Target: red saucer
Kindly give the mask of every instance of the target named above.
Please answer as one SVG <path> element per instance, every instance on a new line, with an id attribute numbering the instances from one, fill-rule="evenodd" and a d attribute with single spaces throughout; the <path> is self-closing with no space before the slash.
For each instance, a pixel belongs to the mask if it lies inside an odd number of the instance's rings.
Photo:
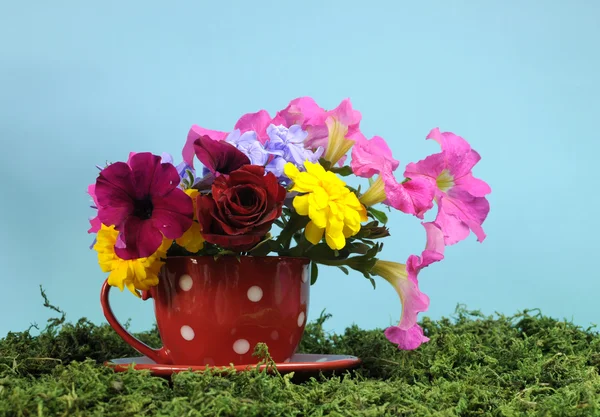
<path id="1" fill-rule="evenodd" d="M 349 369 L 355 367 L 361 363 L 360 359 L 354 356 L 342 355 L 310 354 L 294 354 L 289 362 L 276 364 L 277 370 L 282 374 L 293 372 L 313 373 Z M 118 372 L 123 372 L 129 370 L 132 364 L 135 370 L 149 370 L 151 374 L 158 376 L 169 376 L 175 373 L 186 371 L 204 371 L 208 366 L 168 365 L 158 364 L 144 356 L 142 357 L 136 357 L 116 359 L 105 362 L 105 365 L 111 367 Z M 232 367 L 237 371 L 241 371 L 249 369 L 254 369 L 257 365 L 239 365 Z M 231 367 L 222 366 L 208 367 L 208 369 L 231 369 Z M 262 365 L 261 370 L 266 366 Z"/>

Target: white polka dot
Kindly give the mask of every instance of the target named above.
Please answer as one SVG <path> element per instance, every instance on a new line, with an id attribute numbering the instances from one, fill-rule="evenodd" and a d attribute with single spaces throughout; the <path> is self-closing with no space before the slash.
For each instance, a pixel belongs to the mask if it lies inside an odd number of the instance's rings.
<path id="1" fill-rule="evenodd" d="M 248 289 L 247 294 L 248 299 L 253 302 L 257 302 L 261 300 L 263 296 L 263 293 L 262 289 L 258 286 L 253 286 Z"/>
<path id="2" fill-rule="evenodd" d="M 300 312 L 299 317 L 298 315 L 297 323 L 300 328 L 304 323 L 305 318 L 305 314 L 304 312 Z"/>
<path id="3" fill-rule="evenodd" d="M 179 282 L 179 287 L 184 291 L 188 291 L 192 288 L 193 284 L 193 281 L 191 276 L 187 274 L 185 274 L 180 277 Z"/>
<path id="4" fill-rule="evenodd" d="M 287 358 L 289 359 L 284 360 L 284 363 L 289 363 L 291 360 L 291 358 Z"/>
<path id="5" fill-rule="evenodd" d="M 250 348 L 250 345 L 248 341 L 244 339 L 239 339 L 234 342 L 233 347 L 234 352 L 238 354 L 242 355 L 248 352 Z"/>
<path id="6" fill-rule="evenodd" d="M 274 340 L 278 340 L 279 336 L 278 332 L 277 331 L 273 331 L 272 333 L 271 331 L 271 339 Z"/>
<path id="7" fill-rule="evenodd" d="M 189 326 L 186 325 L 182 326 L 180 330 L 182 337 L 186 340 L 190 341 L 194 339 L 195 335 L 194 330 Z"/>
<path id="8" fill-rule="evenodd" d="M 326 357 L 322 357 L 324 358 L 321 358 L 315 361 L 318 362 L 327 362 L 328 360 L 328 358 Z"/>
<path id="9" fill-rule="evenodd" d="M 302 275 L 302 282 L 305 283 L 307 282 L 308 278 L 308 273 L 306 272 L 305 271 Z"/>

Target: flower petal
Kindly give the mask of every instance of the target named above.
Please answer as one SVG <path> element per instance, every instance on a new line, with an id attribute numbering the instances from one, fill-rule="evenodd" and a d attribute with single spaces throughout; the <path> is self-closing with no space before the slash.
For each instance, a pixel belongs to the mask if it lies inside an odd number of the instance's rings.
<path id="1" fill-rule="evenodd" d="M 300 195 L 302 196 L 297 196 L 293 201 L 293 206 L 297 213 L 302 216 L 307 216 L 309 211 L 309 196 L 307 195 Z"/>
<path id="2" fill-rule="evenodd" d="M 469 173 L 459 178 L 455 179 L 455 188 L 459 188 L 469 192 L 472 196 L 477 197 L 483 197 L 491 192 L 490 186 L 484 181 L 480 179 L 476 178 L 470 173 Z"/>
<path id="3" fill-rule="evenodd" d="M 97 233 L 100 229 L 102 224 L 98 216 L 91 218 L 89 221 L 91 227 L 88 229 L 88 233 Z"/>
<path id="4" fill-rule="evenodd" d="M 216 141 L 212 140 L 207 136 L 202 136 L 194 142 L 194 148 L 196 156 L 211 173 L 229 174 L 231 172 L 236 170 L 245 165 L 250 164 L 249 158 L 234 146 L 224 141 Z"/>
<path id="5" fill-rule="evenodd" d="M 475 165 L 480 159 L 479 154 L 472 150 L 468 142 L 461 137 L 451 132 L 440 132 L 439 128 L 433 128 L 428 135 L 426 139 L 432 139 L 440 144 L 447 168 L 455 178 L 459 178 L 469 173 Z"/>
<path id="6" fill-rule="evenodd" d="M 323 237 L 324 232 L 326 228 L 320 228 L 315 225 L 311 220 L 307 225 L 305 229 L 305 236 L 308 241 L 314 245 L 316 245 L 320 242 Z"/>
<path id="7" fill-rule="evenodd" d="M 398 183 L 394 177 L 391 171 L 381 173 L 384 183 L 386 198 L 386 204 L 405 213 L 414 215 L 419 218 L 423 218 L 425 212 L 433 207 L 433 200 L 435 191 L 435 187 L 430 179 L 422 177 L 413 178 L 406 182 Z"/>
<path id="8" fill-rule="evenodd" d="M 163 237 L 159 230 L 155 228 L 151 219 L 147 220 L 142 220 L 134 216 L 130 216 L 124 224 L 122 232 L 123 237 L 126 244 L 126 248 L 119 248 L 115 247 L 115 252 L 121 259 L 128 260 L 148 257 L 155 253 L 161 245 L 163 241 Z"/>
<path id="9" fill-rule="evenodd" d="M 424 335 L 423 330 L 417 323 L 414 326 L 408 329 L 402 329 L 396 326 L 389 327 L 385 331 L 385 337 L 393 343 L 397 344 L 399 349 L 404 350 L 413 350 L 419 347 L 423 343 L 427 343 L 430 339 Z"/>
<path id="10" fill-rule="evenodd" d="M 183 148 L 182 153 L 183 161 L 188 165 L 193 168 L 193 158 L 195 154 L 194 146 L 194 142 L 202 136 L 206 136 L 211 139 L 217 141 L 221 141 L 225 139 L 228 133 L 224 132 L 206 129 L 196 125 L 193 125 L 190 130 L 188 134 L 186 142 Z"/>
<path id="11" fill-rule="evenodd" d="M 447 196 L 442 196 L 438 201 L 438 213 L 434 222 L 441 228 L 444 234 L 446 245 L 452 245 L 468 237 L 470 229 L 474 232 L 479 242 L 481 242 L 485 239 L 486 235 L 481 226 L 488 214 L 490 208 L 489 203 L 485 197 L 475 197 L 463 190 L 452 189 Z"/>
<path id="12" fill-rule="evenodd" d="M 272 123 L 276 125 L 281 124 L 287 127 L 298 124 L 308 133 L 305 143 L 306 149 L 316 149 L 327 144 L 328 131 L 325 122 L 328 115 L 327 111 L 322 108 L 310 97 L 301 97 L 291 101 L 285 109 L 278 112 Z"/>
<path id="13" fill-rule="evenodd" d="M 170 239 L 176 239 L 182 236 L 192 225 L 194 209 L 192 200 L 180 189 L 176 189 L 164 197 L 153 198 L 152 203 L 154 206 L 151 219 L 155 228 L 161 231 L 164 236 Z"/>
<path id="14" fill-rule="evenodd" d="M 170 164 L 164 164 L 164 168 L 160 170 L 161 164 L 161 158 L 148 152 L 137 153 L 130 157 L 128 164 L 131 170 L 134 189 L 135 193 L 134 198 L 138 200 L 142 200 L 155 193 L 159 195 L 164 195 L 179 184 L 180 179 L 174 166 Z M 170 174 L 172 178 L 164 178 Z M 167 189 L 162 189 L 165 184 Z M 169 183 L 174 180 L 174 184 Z"/>
<path id="15" fill-rule="evenodd" d="M 206 241 L 230 250 L 243 252 L 252 249 L 255 245 L 261 241 L 264 234 L 256 235 L 250 234 L 231 236 L 233 235 L 207 233 L 203 235 Z"/>
<path id="16" fill-rule="evenodd" d="M 267 128 L 271 122 L 271 118 L 269 114 L 266 110 L 261 110 L 255 113 L 249 113 L 242 116 L 235 125 L 233 129 L 238 129 L 242 132 L 252 131 L 256 132 L 261 143 L 265 143 L 268 138 L 267 132 Z"/>
<path id="17" fill-rule="evenodd" d="M 378 136 L 374 136 L 370 141 L 362 138 L 357 140 L 352 150 L 352 154 L 351 167 L 354 173 L 358 176 L 366 178 L 370 178 L 384 170 L 395 171 L 400 163 L 392 157 L 392 152 L 384 139 Z"/>
<path id="18" fill-rule="evenodd" d="M 433 222 L 429 222 L 425 223 L 422 223 L 426 231 L 426 237 L 427 243 L 424 252 L 422 253 L 423 263 L 429 264 L 442 259 L 445 251 L 444 235 L 441 229 Z M 440 259 L 439 255 L 443 256 Z"/>
<path id="19" fill-rule="evenodd" d="M 112 225 L 119 226 L 129 215 L 133 211 L 134 205 L 133 197 L 135 194 L 132 184 L 132 175 L 130 167 L 126 163 L 118 162 L 110 165 L 101 171 L 97 179 L 95 186 L 95 192 L 98 202 L 98 216 L 102 223 L 109 226 Z"/>

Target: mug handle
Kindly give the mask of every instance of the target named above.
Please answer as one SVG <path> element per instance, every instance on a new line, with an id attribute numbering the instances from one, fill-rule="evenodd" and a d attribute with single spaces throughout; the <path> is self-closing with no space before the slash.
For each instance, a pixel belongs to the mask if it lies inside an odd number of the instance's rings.
<path id="1" fill-rule="evenodd" d="M 111 308 L 109 301 L 110 286 L 107 279 L 102 286 L 100 300 L 104 315 L 110 325 L 124 341 L 136 350 L 158 364 L 171 364 L 171 359 L 168 351 L 163 347 L 156 349 L 150 347 L 139 340 L 129 333 L 119 322 L 116 318 Z"/>

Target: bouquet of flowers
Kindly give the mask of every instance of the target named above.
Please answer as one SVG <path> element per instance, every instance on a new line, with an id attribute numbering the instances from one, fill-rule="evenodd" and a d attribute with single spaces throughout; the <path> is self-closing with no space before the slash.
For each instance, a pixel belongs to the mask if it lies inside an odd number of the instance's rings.
<path id="1" fill-rule="evenodd" d="M 164 259 L 171 256 L 265 256 L 271 254 L 293 257 L 308 257 L 311 261 L 311 283 L 316 281 L 320 265 L 337 267 L 347 274 L 350 269 L 358 271 L 375 285 L 374 277 L 381 277 L 392 285 L 400 297 L 402 308 L 399 324 L 385 329 L 385 336 L 401 349 L 410 350 L 429 340 L 417 322 L 417 314 L 428 309 L 430 298 L 419 290 L 418 277 L 420 270 L 443 259 L 445 246 L 464 240 L 472 230 L 480 242 L 486 237 L 482 225 L 490 210 L 486 196 L 491 190 L 487 183 L 472 176 L 471 170 L 481 158 L 464 139 L 452 133 L 433 129 L 427 137 L 440 145 L 442 150 L 406 167 L 402 178 L 397 179 L 395 173 L 399 166 L 384 138 L 376 136 L 368 140 L 360 131 L 361 115 L 347 98 L 334 110 L 324 110 L 310 97 L 294 99 L 272 118 L 266 110 L 242 115 L 231 132 L 214 131 L 193 125 L 182 150 L 182 162 L 176 165 L 169 154 L 131 153 L 127 161 L 111 163 L 100 169 L 96 182 L 87 188 L 98 214 L 91 219 L 89 232 L 97 234 L 94 243 L 101 269 L 109 274 L 108 283 L 123 290 L 125 286 L 137 296 L 157 285 Z M 383 240 L 390 235 L 385 211 L 377 208 L 380 204 L 421 219 L 435 204 L 438 210 L 434 222 L 423 222 L 426 244 L 422 253 L 409 255 L 404 263 L 379 259 Z M 352 175 L 369 180 L 363 187 L 353 188 L 343 179 Z M 195 164 L 194 157 L 203 165 Z"/>

